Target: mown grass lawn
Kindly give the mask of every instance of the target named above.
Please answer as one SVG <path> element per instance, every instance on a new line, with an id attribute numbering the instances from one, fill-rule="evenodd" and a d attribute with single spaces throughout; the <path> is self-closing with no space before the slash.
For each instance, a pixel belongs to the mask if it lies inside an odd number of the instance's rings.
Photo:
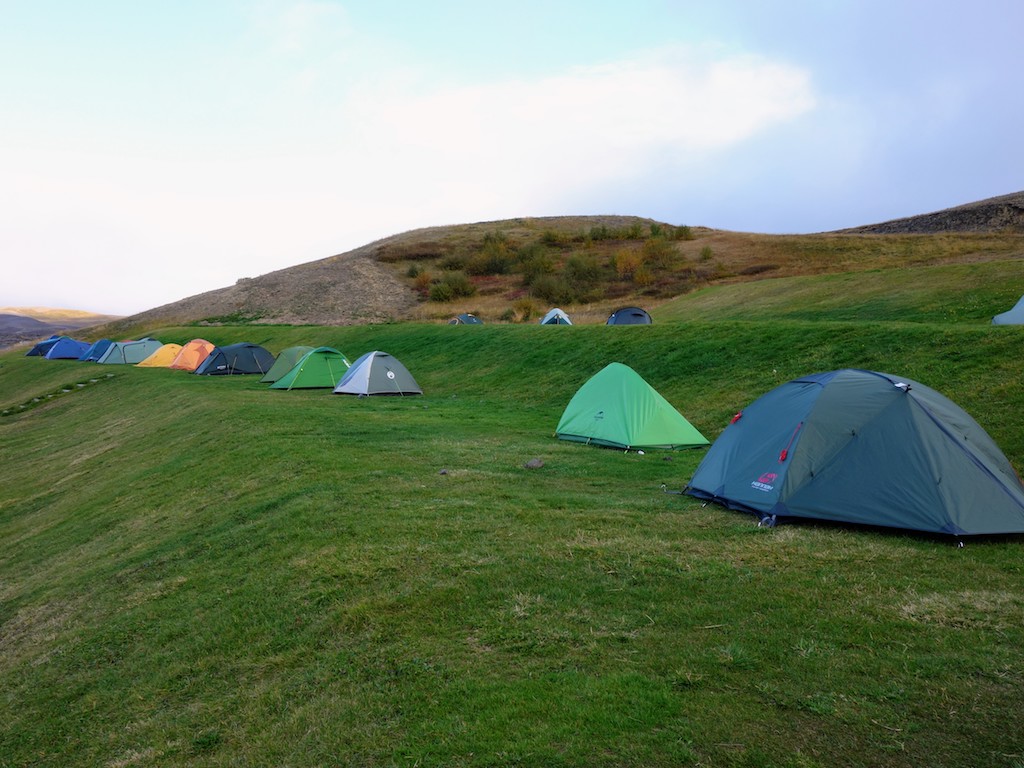
<path id="1" fill-rule="evenodd" d="M 986 427 L 1018 468 L 1024 467 L 1024 334 L 1018 329 L 960 325 L 780 321 L 662 324 L 642 328 L 394 325 L 352 328 L 223 327 L 153 329 L 162 340 L 257 341 L 276 351 L 294 343 L 330 344 L 350 357 L 381 348 L 403 361 L 425 389 L 424 397 L 376 399 L 269 390 L 250 377 L 212 379 L 167 371 L 0 357 L 0 675 L 0 766 L 455 765 L 1024 766 L 1024 577 L 1019 538 L 954 542 L 896 532 L 810 525 L 758 528 L 755 519 L 677 495 L 704 452 L 624 453 L 557 441 L 551 435 L 567 400 L 587 378 L 613 359 L 631 365 L 712 440 L 733 412 L 779 382 L 813 371 L 855 365 L 921 380 L 958 401 Z"/>

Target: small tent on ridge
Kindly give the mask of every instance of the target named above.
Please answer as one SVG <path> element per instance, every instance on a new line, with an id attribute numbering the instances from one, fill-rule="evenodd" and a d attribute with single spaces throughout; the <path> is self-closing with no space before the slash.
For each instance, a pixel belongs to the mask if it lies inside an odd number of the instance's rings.
<path id="1" fill-rule="evenodd" d="M 87 342 L 76 340 L 66 336 L 62 336 L 55 341 L 47 350 L 43 356 L 47 359 L 67 359 L 78 360 L 88 349 L 91 345 Z"/>
<path id="2" fill-rule="evenodd" d="M 169 367 L 183 347 L 176 343 L 166 343 L 143 360 L 136 364 L 137 367 Z"/>
<path id="3" fill-rule="evenodd" d="M 1014 307 L 1007 311 L 993 317 L 992 324 L 1001 325 L 1020 325 L 1024 324 L 1024 296 L 1022 296 L 1015 305 Z"/>
<path id="4" fill-rule="evenodd" d="M 333 392 L 337 394 L 370 395 L 420 395 L 423 391 L 409 372 L 401 362 L 386 352 L 374 351 L 363 355 L 352 364 Z"/>
<path id="5" fill-rule="evenodd" d="M 448 321 L 448 325 L 482 325 L 483 321 L 478 318 L 474 315 L 470 313 L 463 313 Z"/>
<path id="6" fill-rule="evenodd" d="M 848 369 L 801 377 L 773 389 L 736 414 L 702 460 L 686 489 L 687 494 L 755 514 L 771 525 L 779 518 L 804 518 L 887 527 L 959 536 L 1024 532 L 1024 488 L 1005 456 L 986 432 L 959 406 L 925 385 L 885 373 Z"/>
<path id="7" fill-rule="evenodd" d="M 185 344 L 172 362 L 168 367 L 172 369 L 194 371 L 206 358 L 215 347 L 212 343 L 203 339 L 193 339 Z"/>
<path id="8" fill-rule="evenodd" d="M 540 324 L 545 325 L 572 325 L 571 320 L 565 312 L 559 308 L 553 308 L 546 313 L 540 321 Z"/>
<path id="9" fill-rule="evenodd" d="M 652 318 L 644 309 L 637 307 L 624 307 L 614 311 L 606 321 L 606 325 L 643 325 L 652 324 Z"/>
<path id="10" fill-rule="evenodd" d="M 561 439 L 632 450 L 659 448 L 666 449 L 706 446 L 710 442 L 680 414 L 672 405 L 631 368 L 621 363 L 613 362 L 594 375 L 579 388 L 566 407 L 556 429 L 556 436 Z"/>
<path id="11" fill-rule="evenodd" d="M 340 351 L 329 347 L 320 347 L 310 351 L 289 371 L 270 386 L 271 389 L 329 388 L 334 390 L 350 367 L 350 363 Z"/>
<path id="12" fill-rule="evenodd" d="M 149 338 L 133 341 L 113 342 L 96 362 L 103 364 L 119 364 L 134 365 L 140 362 L 159 349 L 163 345 L 159 340 Z"/>
<path id="13" fill-rule="evenodd" d="M 274 363 L 274 356 L 262 346 L 256 344 L 243 342 L 215 348 L 193 372 L 198 375 L 228 375 L 251 374 L 266 374 Z"/>
<path id="14" fill-rule="evenodd" d="M 303 357 L 315 348 L 311 346 L 300 345 L 286 348 L 279 353 L 274 363 L 268 371 L 260 380 L 261 383 L 272 383 L 277 381 L 284 375 L 290 371 Z"/>

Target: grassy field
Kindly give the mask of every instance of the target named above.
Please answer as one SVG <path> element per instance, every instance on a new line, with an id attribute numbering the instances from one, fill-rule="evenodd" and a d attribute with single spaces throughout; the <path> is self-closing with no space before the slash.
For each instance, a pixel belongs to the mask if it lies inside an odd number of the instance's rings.
<path id="1" fill-rule="evenodd" d="M 810 525 L 758 528 L 755 519 L 677 495 L 704 451 L 625 453 L 557 441 L 551 435 L 567 401 L 585 380 L 611 360 L 631 365 L 712 440 L 734 412 L 771 387 L 801 374 L 849 366 L 893 372 L 933 385 L 975 415 L 1019 469 L 1024 468 L 1024 329 L 987 327 L 975 311 L 944 322 L 923 297 L 910 297 L 883 318 L 778 316 L 767 304 L 745 320 L 723 309 L 714 319 L 668 305 L 649 327 L 438 326 L 149 328 L 163 341 L 259 342 L 275 351 L 296 343 L 335 345 L 350 358 L 383 348 L 403 361 L 426 391 L 424 397 L 356 400 L 319 391 L 273 392 L 251 377 L 205 378 L 170 370 L 121 368 L 0 355 L 0 766 L 508 766 L 1024 766 L 1024 569 L 1020 539 L 954 542 L 893 532 Z"/>

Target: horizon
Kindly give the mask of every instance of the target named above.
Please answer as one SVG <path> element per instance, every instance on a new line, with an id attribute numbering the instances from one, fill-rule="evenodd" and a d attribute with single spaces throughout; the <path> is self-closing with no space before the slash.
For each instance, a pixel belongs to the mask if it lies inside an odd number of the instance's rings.
<path id="1" fill-rule="evenodd" d="M 983 0 L 967 12 L 920 2 L 789 2 L 759 9 L 734 0 L 717 4 L 644 0 L 623 11 L 574 2 L 495 9 L 457 2 L 390 4 L 386 10 L 338 0 L 273 0 L 255 7 L 235 2 L 144 8 L 109 0 L 88 6 L 52 0 L 10 9 L 0 37 L 0 92 L 9 111 L 0 146 L 6 212 L 0 232 L 8 257 L 27 265 L 0 285 L 0 306 L 61 308 L 129 315 L 420 228 L 522 217 L 619 214 L 684 225 L 769 234 L 825 232 L 920 215 L 1018 191 L 1024 152 L 1014 134 L 1024 118 L 1024 98 L 1007 85 L 1024 60 L 1017 38 L 1024 7 L 1010 0 Z"/>

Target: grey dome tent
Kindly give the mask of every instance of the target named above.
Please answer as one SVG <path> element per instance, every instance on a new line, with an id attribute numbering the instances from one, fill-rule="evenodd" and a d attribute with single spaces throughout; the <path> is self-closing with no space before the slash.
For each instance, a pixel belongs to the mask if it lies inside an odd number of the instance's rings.
<path id="1" fill-rule="evenodd" d="M 267 350 L 261 346 L 250 343 L 238 343 L 221 347 L 215 347 L 211 352 L 195 370 L 194 374 L 201 375 L 266 374 L 274 364 L 274 356 Z"/>
<path id="2" fill-rule="evenodd" d="M 888 527 L 955 536 L 1024 533 L 1024 488 L 1005 456 L 991 438 L 965 411 L 936 391 L 914 381 L 884 373 L 847 369 L 802 377 L 775 388 L 737 414 L 708 451 L 686 488 L 687 494 L 755 514 L 771 525 L 778 519 L 801 518 Z"/>
<path id="3" fill-rule="evenodd" d="M 470 313 L 462 313 L 448 321 L 448 325 L 482 325 L 483 321 L 478 318 L 474 315 Z"/>
<path id="4" fill-rule="evenodd" d="M 644 309 L 637 307 L 624 307 L 616 310 L 611 314 L 606 322 L 606 325 L 643 325 L 652 324 L 652 320 L 650 316 Z"/>
<path id="5" fill-rule="evenodd" d="M 164 345 L 159 341 L 148 337 L 139 340 L 119 342 L 112 342 L 95 362 L 102 364 L 114 364 L 135 365 L 144 360 Z"/>
<path id="6" fill-rule="evenodd" d="M 422 390 L 409 372 L 401 362 L 386 352 L 375 351 L 364 354 L 354 362 L 333 391 L 336 394 L 369 395 L 422 395 Z"/>
<path id="7" fill-rule="evenodd" d="M 565 312 L 559 308 L 553 308 L 546 313 L 540 321 L 540 324 L 545 325 L 572 325 L 571 320 Z"/>
<path id="8" fill-rule="evenodd" d="M 1018 301 L 1014 307 L 1007 311 L 997 315 L 992 318 L 992 324 L 999 325 L 1024 325 L 1024 295 Z"/>

